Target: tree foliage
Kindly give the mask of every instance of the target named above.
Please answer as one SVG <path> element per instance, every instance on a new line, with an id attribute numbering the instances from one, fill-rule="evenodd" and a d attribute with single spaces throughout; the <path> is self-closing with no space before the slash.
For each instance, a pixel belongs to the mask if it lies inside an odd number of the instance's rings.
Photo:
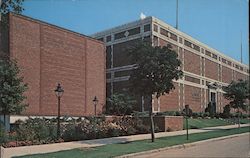
<path id="1" fill-rule="evenodd" d="M 19 14 L 24 10 L 22 6 L 22 5 L 24 1 L 25 0 L 2 0 L 2 4 L 1 2 L 0 6 L 1 4 L 0 8 L 0 12 L 4 15 L 10 12 L 13 12 Z"/>
<path id="2" fill-rule="evenodd" d="M 106 113 L 110 114 L 121 115 L 131 114 L 134 106 L 135 106 L 136 102 L 135 99 L 127 94 L 121 93 L 116 93 L 111 96 L 111 97 L 107 99 L 108 104 L 106 109 Z"/>
<path id="3" fill-rule="evenodd" d="M 236 81 L 232 81 L 228 86 L 223 88 L 223 89 L 225 92 L 224 97 L 230 101 L 228 105 L 233 108 L 236 109 L 241 109 L 245 111 L 247 110 L 247 99 L 249 103 L 249 81 L 247 80 L 240 80 Z"/>
<path id="4" fill-rule="evenodd" d="M 129 80 L 131 81 L 131 91 L 136 94 L 145 95 L 145 96 L 155 94 L 157 98 L 160 96 L 170 92 L 174 88 L 173 81 L 174 79 L 177 80 L 182 76 L 182 72 L 179 68 L 181 61 L 177 57 L 177 53 L 172 49 L 170 45 L 161 47 L 158 46 L 154 47 L 149 43 L 145 42 L 140 43 L 130 50 L 130 54 L 132 57 L 133 63 L 135 63 L 135 69 L 132 73 Z"/>
<path id="5" fill-rule="evenodd" d="M 155 94 L 157 99 L 162 95 L 169 92 L 174 88 L 173 79 L 178 80 L 182 76 L 182 72 L 179 68 L 181 61 L 177 57 L 177 53 L 172 49 L 170 45 L 161 47 L 157 46 L 153 47 L 151 43 L 145 42 L 141 42 L 130 50 L 130 54 L 132 61 L 135 65 L 129 80 L 130 80 L 131 84 L 130 91 L 136 95 L 136 96 L 141 95 L 149 97 Z M 152 106 L 151 102 L 148 102 L 150 109 L 150 113 L 151 139 L 153 143 L 155 138 L 154 133 L 154 124 L 152 110 Z"/>
<path id="6" fill-rule="evenodd" d="M 24 103 L 24 102 L 26 98 L 23 93 L 27 90 L 27 84 L 23 83 L 23 77 L 20 77 L 19 71 L 20 73 L 20 71 L 15 61 L 5 60 L 0 59 L 0 113 L 5 115 L 10 114 L 18 114 L 23 111 L 26 106 L 28 105 Z"/>

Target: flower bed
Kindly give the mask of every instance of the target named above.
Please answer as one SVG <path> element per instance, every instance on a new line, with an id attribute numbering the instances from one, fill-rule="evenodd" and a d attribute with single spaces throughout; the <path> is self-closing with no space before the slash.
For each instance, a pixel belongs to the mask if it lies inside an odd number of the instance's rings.
<path id="1" fill-rule="evenodd" d="M 5 134 L 1 144 L 4 147 L 13 147 L 34 145 L 55 143 L 73 141 L 94 139 L 121 136 L 150 133 L 149 119 L 148 117 L 122 116 L 109 116 L 105 117 L 87 117 L 76 119 L 61 119 L 60 135 L 60 139 L 57 139 L 57 124 L 56 119 L 35 118 L 30 118 L 25 121 L 21 121 L 17 122 L 15 127 L 12 132 Z M 155 124 L 155 132 L 164 131 L 182 130 L 181 126 L 182 128 L 183 120 L 181 116 L 176 117 L 166 116 L 154 116 Z"/>
<path id="2" fill-rule="evenodd" d="M 111 120 L 107 120 L 103 117 L 88 117 L 76 119 L 70 119 L 69 121 L 61 120 L 61 126 L 60 130 L 61 132 L 60 139 L 57 139 L 57 124 L 56 119 L 35 118 L 35 119 L 30 118 L 25 121 L 19 121 L 13 131 L 9 133 L 5 133 L 4 138 L 0 144 L 4 147 L 12 147 L 32 145 L 47 144 L 68 141 L 86 140 L 91 139 L 104 138 L 120 136 L 139 134 L 149 133 L 150 128 L 142 124 L 142 120 L 136 117 L 129 117 L 117 117 Z"/>

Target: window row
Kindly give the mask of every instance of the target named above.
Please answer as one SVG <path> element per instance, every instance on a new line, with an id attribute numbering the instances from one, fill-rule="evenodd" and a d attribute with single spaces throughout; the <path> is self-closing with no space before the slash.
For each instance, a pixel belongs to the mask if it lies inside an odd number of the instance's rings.
<path id="1" fill-rule="evenodd" d="M 134 28 L 120 32 L 119 32 L 115 34 L 114 35 L 114 40 L 116 40 L 130 36 L 137 35 L 135 34 L 140 34 L 141 32 L 141 31 L 140 27 L 135 27 L 137 28 Z M 143 26 L 144 32 L 147 32 L 151 30 L 150 24 L 147 24 Z M 110 42 L 111 40 L 111 35 L 107 35 L 109 36 L 106 36 L 106 42 Z M 100 38 L 96 39 L 104 42 L 104 37 L 102 37 Z"/>

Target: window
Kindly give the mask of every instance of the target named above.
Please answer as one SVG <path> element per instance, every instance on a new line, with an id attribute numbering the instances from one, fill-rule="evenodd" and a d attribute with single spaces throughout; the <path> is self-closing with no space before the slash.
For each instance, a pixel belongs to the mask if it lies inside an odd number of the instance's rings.
<path id="1" fill-rule="evenodd" d="M 179 43 L 183 44 L 182 38 L 180 36 L 179 39 Z"/>
<path id="2" fill-rule="evenodd" d="M 97 40 L 102 41 L 104 40 L 103 36 L 102 38 L 98 38 Z"/>
<path id="3" fill-rule="evenodd" d="M 168 31 L 162 28 L 160 28 L 160 34 L 164 35 L 164 36 L 168 37 Z"/>
<path id="4" fill-rule="evenodd" d="M 111 35 L 110 35 L 106 37 L 106 42 L 110 42 L 111 40 Z"/>
<path id="5" fill-rule="evenodd" d="M 216 54 L 212 54 L 212 58 L 216 59 L 217 61 L 217 55 Z"/>
<path id="6" fill-rule="evenodd" d="M 212 57 L 211 56 L 212 53 L 210 51 L 206 50 L 205 50 L 205 55 Z"/>
<path id="7" fill-rule="evenodd" d="M 150 24 L 146 24 L 148 25 L 144 25 L 144 32 L 146 32 L 150 31 Z"/>
<path id="8" fill-rule="evenodd" d="M 177 35 L 174 34 L 170 32 L 170 38 L 176 41 L 177 41 Z"/>
<path id="9" fill-rule="evenodd" d="M 136 27 L 138 28 L 135 28 L 128 30 L 128 34 L 129 32 L 128 36 L 130 36 L 135 35 L 140 33 L 140 27 Z"/>
<path id="10" fill-rule="evenodd" d="M 192 48 L 192 43 L 186 40 L 184 40 L 184 45 L 188 46 L 188 47 Z"/>
<path id="11" fill-rule="evenodd" d="M 158 26 L 154 24 L 154 31 L 157 32 L 158 32 Z"/>
<path id="12" fill-rule="evenodd" d="M 200 52 L 200 47 L 194 44 L 193 45 L 193 49 L 195 49 L 195 50 Z"/>
<path id="13" fill-rule="evenodd" d="M 116 40 L 122 38 L 126 37 L 125 36 L 125 31 L 122 32 L 118 33 L 117 32 L 114 36 L 115 41 Z"/>
<path id="14" fill-rule="evenodd" d="M 222 62 L 226 64 L 226 59 L 222 58 Z"/>
<path id="15" fill-rule="evenodd" d="M 145 36 L 143 39 L 143 41 L 150 42 L 151 40 L 151 36 Z"/>
<path id="16" fill-rule="evenodd" d="M 235 65 L 235 68 L 239 69 L 239 65 Z"/>
<path id="17" fill-rule="evenodd" d="M 233 64 L 231 63 L 233 62 L 229 61 L 226 63 L 231 66 Z"/>

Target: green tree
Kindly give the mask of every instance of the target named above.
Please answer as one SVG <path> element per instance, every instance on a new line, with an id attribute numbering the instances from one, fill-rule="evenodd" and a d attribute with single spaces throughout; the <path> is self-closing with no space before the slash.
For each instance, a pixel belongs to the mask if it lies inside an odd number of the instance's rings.
<path id="1" fill-rule="evenodd" d="M 239 80 L 237 81 L 233 81 L 227 86 L 223 88 L 224 92 L 225 90 L 224 97 L 230 101 L 228 105 L 232 108 L 237 109 L 238 117 L 238 123 L 240 123 L 239 117 L 240 111 L 241 108 L 243 111 L 247 111 L 248 107 L 247 103 L 247 99 L 249 103 L 249 81 L 247 80 Z"/>
<path id="2" fill-rule="evenodd" d="M 0 59 L 0 113 L 4 115 L 4 125 L 5 123 L 5 116 L 11 114 L 19 114 L 24 110 L 27 105 L 24 102 L 26 98 L 23 93 L 28 89 L 27 84 L 23 83 L 23 77 L 20 77 L 19 71 L 20 73 L 20 71 L 16 63 L 16 62 L 5 59 L 6 60 Z"/>
<path id="3" fill-rule="evenodd" d="M 107 99 L 108 104 L 106 109 L 106 113 L 111 114 L 122 115 L 131 114 L 136 103 L 135 99 L 127 94 L 121 93 L 116 93 L 111 96 L 111 97 Z"/>
<path id="4" fill-rule="evenodd" d="M 24 10 L 22 6 L 22 5 L 24 1 L 25 0 L 2 0 L 2 3 L 0 5 L 0 13 L 4 15 L 5 15 L 10 12 L 13 12 L 19 14 Z"/>
<path id="5" fill-rule="evenodd" d="M 0 40 L 0 45 L 4 45 L 2 46 L 8 45 L 9 31 L 8 14 L 9 12 L 13 12 L 17 14 L 22 14 L 20 13 L 24 10 L 22 6 L 24 0 L 0 0 L 1 1 L 0 6 L 0 19 L 1 17 L 0 26 L 0 35 L 1 33 Z M 2 48 L 2 50 L 0 50 L 0 58 L 8 56 L 9 55 L 6 55 L 8 51 L 8 49 Z M 1 53 L 4 52 L 6 53 Z"/>
<path id="6" fill-rule="evenodd" d="M 158 46 L 154 47 L 150 43 L 146 42 L 141 42 L 130 50 L 130 55 L 132 60 L 135 64 L 135 68 L 132 73 L 130 77 L 131 86 L 130 91 L 136 95 L 140 94 L 139 95 L 151 97 L 153 95 L 155 95 L 157 99 L 162 95 L 170 92 L 174 87 L 173 80 L 178 80 L 182 76 L 182 72 L 179 68 L 181 61 L 177 57 L 177 53 L 172 49 L 170 45 L 161 47 Z M 154 126 L 152 110 L 152 106 L 151 102 L 147 102 L 149 108 L 150 107 L 151 134 L 152 138 L 152 142 L 154 142 Z"/>

